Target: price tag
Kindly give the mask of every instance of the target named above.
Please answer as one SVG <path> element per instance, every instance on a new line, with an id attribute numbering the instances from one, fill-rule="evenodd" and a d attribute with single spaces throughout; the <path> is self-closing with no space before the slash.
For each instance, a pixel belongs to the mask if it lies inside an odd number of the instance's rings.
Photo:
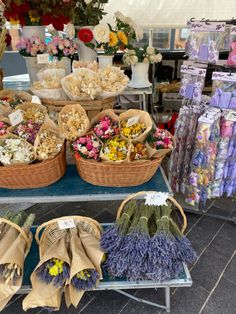
<path id="1" fill-rule="evenodd" d="M 167 205 L 167 203 L 166 202 L 169 196 L 169 194 L 168 193 L 158 192 L 152 192 L 154 193 L 150 193 L 146 194 L 145 199 L 146 199 L 145 204 L 150 206 L 152 205 L 156 206 Z"/>
<path id="2" fill-rule="evenodd" d="M 75 228 L 75 224 L 74 219 L 67 219 L 63 220 L 59 220 L 58 222 L 58 225 L 61 230 L 64 229 L 66 229 Z"/>
<path id="3" fill-rule="evenodd" d="M 38 64 L 45 64 L 49 63 L 49 54 L 38 54 L 37 56 L 37 60 Z"/>
<path id="4" fill-rule="evenodd" d="M 128 119 L 127 123 L 127 127 L 130 127 L 135 124 L 138 123 L 140 116 L 135 116 L 133 117 L 129 119 Z"/>
<path id="5" fill-rule="evenodd" d="M 225 118 L 225 119 L 229 121 L 236 122 L 236 112 L 231 112 L 233 111 L 229 112 L 228 113 Z"/>
<path id="6" fill-rule="evenodd" d="M 8 115 L 9 118 L 12 126 L 13 126 L 17 125 L 23 121 L 23 117 L 22 113 L 20 109 L 19 109 L 14 112 Z"/>
<path id="7" fill-rule="evenodd" d="M 38 96 L 34 95 L 33 94 L 31 101 L 33 103 L 41 104 L 41 102 Z"/>

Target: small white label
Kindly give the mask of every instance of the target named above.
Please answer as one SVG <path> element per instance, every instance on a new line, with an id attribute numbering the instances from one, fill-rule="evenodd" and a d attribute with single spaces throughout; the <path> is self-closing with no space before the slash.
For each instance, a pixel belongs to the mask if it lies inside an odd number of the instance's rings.
<path id="1" fill-rule="evenodd" d="M 229 112 L 228 113 L 225 117 L 225 120 L 229 121 L 236 122 L 236 112 L 231 111 Z"/>
<path id="2" fill-rule="evenodd" d="M 45 64 L 49 63 L 49 54 L 38 54 L 37 56 L 37 60 L 38 64 Z"/>
<path id="3" fill-rule="evenodd" d="M 213 72 L 212 75 L 212 80 L 226 81 L 229 82 L 236 82 L 236 73 L 224 72 Z"/>
<path id="4" fill-rule="evenodd" d="M 191 22 L 191 31 L 200 32 L 223 32 L 225 31 L 225 27 L 226 23 L 224 22 L 217 22 L 199 21 L 193 21 L 195 22 Z"/>
<path id="5" fill-rule="evenodd" d="M 59 220 L 58 222 L 58 225 L 61 230 L 64 229 L 66 229 L 75 228 L 75 224 L 74 219 L 67 219 L 63 220 Z"/>
<path id="6" fill-rule="evenodd" d="M 41 102 L 38 96 L 34 95 L 33 94 L 31 101 L 33 103 L 41 104 Z"/>
<path id="7" fill-rule="evenodd" d="M 146 194 L 145 199 L 146 199 L 145 204 L 150 206 L 152 205 L 156 206 L 167 205 L 167 203 L 166 202 L 169 196 L 169 194 L 168 193 L 158 192 L 152 192 L 154 193 L 150 193 Z"/>
<path id="8" fill-rule="evenodd" d="M 8 115 L 9 118 L 12 126 L 13 126 L 17 125 L 23 121 L 23 117 L 22 113 L 20 109 L 19 109 L 14 112 Z"/>
<path id="9" fill-rule="evenodd" d="M 129 119 L 128 119 L 127 123 L 127 127 L 130 127 L 135 124 L 138 123 L 140 116 L 135 116 L 133 117 Z"/>

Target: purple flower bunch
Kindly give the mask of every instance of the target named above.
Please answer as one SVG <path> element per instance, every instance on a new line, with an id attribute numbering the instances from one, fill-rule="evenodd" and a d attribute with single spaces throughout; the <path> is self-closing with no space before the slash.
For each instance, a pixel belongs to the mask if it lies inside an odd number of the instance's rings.
<path id="1" fill-rule="evenodd" d="M 46 48 L 46 46 L 44 42 L 38 37 L 36 36 L 32 36 L 34 37 L 28 38 L 24 37 L 18 42 L 16 46 L 19 51 L 20 54 L 27 57 L 34 57 L 38 55 L 36 54 L 41 54 L 45 52 Z"/>
<path id="2" fill-rule="evenodd" d="M 105 266 L 110 275 L 114 277 L 125 277 L 130 280 L 146 280 L 148 279 L 162 282 L 162 281 L 177 277 L 183 270 L 183 263 L 192 263 L 196 260 L 197 256 L 188 239 L 182 235 L 174 221 L 170 218 L 171 210 L 171 206 L 150 206 L 142 204 L 140 206 L 132 205 L 125 210 L 118 222 L 106 230 L 101 237 L 101 247 L 106 251 L 108 255 Z M 152 230 L 151 226 L 154 226 L 155 232 Z"/>

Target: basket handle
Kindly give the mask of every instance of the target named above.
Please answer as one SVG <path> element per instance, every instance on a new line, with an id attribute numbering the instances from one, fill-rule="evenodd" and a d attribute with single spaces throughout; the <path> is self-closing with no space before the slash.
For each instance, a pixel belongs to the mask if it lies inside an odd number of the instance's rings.
<path id="1" fill-rule="evenodd" d="M 2 223 L 2 222 L 7 224 L 14 228 L 18 231 L 19 231 L 19 232 L 25 240 L 27 244 L 30 242 L 30 238 L 28 237 L 26 233 L 21 227 L 14 223 L 4 218 L 0 217 L 0 223 Z"/>
<path id="2" fill-rule="evenodd" d="M 118 207 L 117 215 L 116 219 L 119 219 L 121 215 L 122 210 L 125 204 L 132 199 L 136 197 L 141 195 L 148 194 L 156 193 L 156 191 L 152 191 L 144 192 L 146 191 L 141 191 L 134 194 L 129 195 L 121 204 L 119 208 Z M 169 200 L 177 207 L 180 212 L 183 219 L 183 224 L 181 230 L 182 234 L 183 234 L 187 226 L 187 219 L 182 207 L 178 204 L 178 203 L 173 197 L 169 196 L 168 195 L 168 200 Z"/>
<path id="3" fill-rule="evenodd" d="M 170 112 L 172 115 L 173 112 L 171 108 L 167 108 L 162 112 L 165 113 Z"/>
<path id="4" fill-rule="evenodd" d="M 46 222 L 42 224 L 36 229 L 35 238 L 35 239 L 38 244 L 40 243 L 39 236 L 40 231 L 44 228 L 50 225 L 51 224 L 56 223 L 60 220 L 73 219 L 76 221 L 89 221 L 90 224 L 94 224 L 92 225 L 97 228 L 97 232 L 99 229 L 99 233 L 103 232 L 102 231 L 102 229 L 99 223 L 93 219 L 88 217 L 78 216 L 63 216 L 65 217 L 55 218 Z"/>

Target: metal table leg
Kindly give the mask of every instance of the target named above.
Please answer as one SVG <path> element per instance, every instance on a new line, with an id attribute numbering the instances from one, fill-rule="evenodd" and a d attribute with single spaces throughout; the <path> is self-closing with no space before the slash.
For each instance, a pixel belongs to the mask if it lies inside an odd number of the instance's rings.
<path id="1" fill-rule="evenodd" d="M 147 112 L 147 107 L 146 98 L 146 94 L 144 93 L 142 94 L 143 98 L 143 110 Z"/>
<path id="2" fill-rule="evenodd" d="M 166 311 L 168 313 L 170 313 L 170 287 L 165 287 L 165 297 Z"/>

